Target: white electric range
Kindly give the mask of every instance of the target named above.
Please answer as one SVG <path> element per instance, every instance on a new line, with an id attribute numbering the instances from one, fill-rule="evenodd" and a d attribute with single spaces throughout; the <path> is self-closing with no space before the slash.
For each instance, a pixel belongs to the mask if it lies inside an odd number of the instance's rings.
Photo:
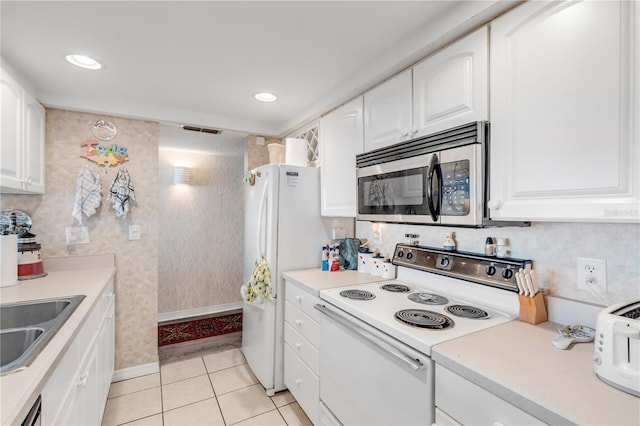
<path id="1" fill-rule="evenodd" d="M 519 307 L 514 272 L 531 264 L 528 260 L 502 259 L 481 255 L 399 244 L 394 252 L 394 262 L 398 267 L 398 276 L 395 280 L 324 290 L 319 293 L 323 302 L 315 306 L 321 313 L 320 390 L 322 423 L 327 424 L 431 424 L 434 420 L 434 366 L 430 356 L 433 345 L 500 324 L 517 318 Z"/>

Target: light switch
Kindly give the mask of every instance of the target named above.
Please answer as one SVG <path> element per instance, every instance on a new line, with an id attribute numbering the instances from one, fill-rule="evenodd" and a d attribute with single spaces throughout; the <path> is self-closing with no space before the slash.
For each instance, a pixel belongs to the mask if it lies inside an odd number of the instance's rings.
<path id="1" fill-rule="evenodd" d="M 129 240 L 140 240 L 141 238 L 141 230 L 140 225 L 129 225 Z"/>

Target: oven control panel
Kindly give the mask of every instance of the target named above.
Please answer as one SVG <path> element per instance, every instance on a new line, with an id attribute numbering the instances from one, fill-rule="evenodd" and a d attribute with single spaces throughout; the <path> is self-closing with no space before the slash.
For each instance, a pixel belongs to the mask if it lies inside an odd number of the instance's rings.
<path id="1" fill-rule="evenodd" d="M 507 258 L 500 258 L 473 253 L 456 251 L 447 251 L 430 247 L 401 244 L 397 244 L 394 252 L 393 263 L 399 266 L 403 266 L 448 276 L 508 290 L 517 292 L 515 272 L 531 264 L 530 260 Z"/>

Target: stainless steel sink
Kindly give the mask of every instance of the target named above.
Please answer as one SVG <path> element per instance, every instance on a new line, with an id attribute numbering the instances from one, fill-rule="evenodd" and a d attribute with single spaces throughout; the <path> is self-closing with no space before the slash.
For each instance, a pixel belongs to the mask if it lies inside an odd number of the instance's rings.
<path id="1" fill-rule="evenodd" d="M 0 331 L 0 347 L 2 348 L 0 352 L 1 363 L 3 366 L 13 362 L 19 358 L 30 349 L 40 336 L 44 333 L 44 329 L 30 327 L 32 328 L 26 328 L 4 331 Z"/>
<path id="2" fill-rule="evenodd" d="M 75 310 L 85 297 L 84 295 L 69 297 L 29 301 L 17 303 L 0 304 L 0 376 L 5 374 L 28 367 Z"/>

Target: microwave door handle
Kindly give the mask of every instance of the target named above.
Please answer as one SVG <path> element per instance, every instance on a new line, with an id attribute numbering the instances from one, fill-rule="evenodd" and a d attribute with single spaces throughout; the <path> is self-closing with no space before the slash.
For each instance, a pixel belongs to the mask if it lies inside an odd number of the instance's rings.
<path id="1" fill-rule="evenodd" d="M 437 154 L 433 154 L 430 161 L 428 173 L 427 178 L 427 201 L 431 217 L 434 222 L 438 222 L 439 210 L 439 204 L 438 200 L 434 200 L 435 195 L 433 192 L 433 177 L 435 172 L 438 182 L 439 188 L 442 183 L 442 174 L 438 163 L 438 159 Z M 442 192 L 440 187 L 438 192 L 437 197 L 439 197 L 441 192 Z"/>

